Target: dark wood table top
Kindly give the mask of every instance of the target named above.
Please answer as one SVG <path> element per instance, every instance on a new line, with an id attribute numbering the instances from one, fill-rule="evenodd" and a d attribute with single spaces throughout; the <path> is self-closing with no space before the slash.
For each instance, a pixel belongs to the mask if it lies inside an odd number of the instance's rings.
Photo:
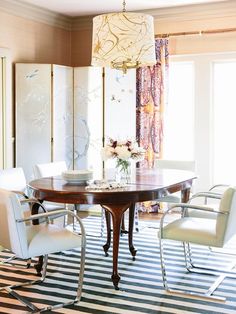
<path id="1" fill-rule="evenodd" d="M 124 188 L 108 190 L 101 189 L 101 190 L 86 189 L 86 185 L 81 185 L 68 183 L 60 176 L 37 179 L 30 182 L 29 187 L 33 189 L 35 197 L 42 200 L 75 204 L 103 204 L 116 202 L 117 204 L 120 203 L 148 201 L 157 199 L 169 193 L 173 193 L 182 190 L 188 189 L 192 184 L 193 179 L 196 179 L 196 175 L 191 172 L 179 170 L 163 169 L 134 169 L 130 180 Z M 110 180 L 114 179 L 114 172 L 109 170 L 102 176 Z"/>

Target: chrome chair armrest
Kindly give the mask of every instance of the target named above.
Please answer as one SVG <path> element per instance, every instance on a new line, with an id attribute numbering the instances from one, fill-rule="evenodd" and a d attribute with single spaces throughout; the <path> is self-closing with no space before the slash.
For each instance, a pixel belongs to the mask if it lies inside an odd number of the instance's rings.
<path id="1" fill-rule="evenodd" d="M 209 191 L 207 192 L 199 192 L 193 195 L 192 196 L 189 200 L 188 203 L 191 203 L 192 200 L 198 198 L 205 198 L 205 203 L 204 201 L 205 205 L 207 203 L 207 199 L 209 198 L 214 199 L 218 199 L 219 201 L 222 197 L 222 194 L 214 192 L 209 192 Z"/>
<path id="2" fill-rule="evenodd" d="M 213 185 L 209 190 L 210 191 L 214 190 L 216 188 L 225 187 L 226 188 L 230 186 L 229 184 L 215 184 L 217 185 Z"/>
<path id="3" fill-rule="evenodd" d="M 25 198 L 26 199 L 30 198 L 22 191 L 14 190 L 12 190 L 12 192 L 21 196 Z"/>
<path id="4" fill-rule="evenodd" d="M 38 214 L 32 215 L 28 217 L 16 220 L 19 223 L 31 221 L 38 219 L 47 218 L 53 218 L 53 216 L 57 216 L 59 215 L 61 216 L 70 215 L 76 218 L 76 219 L 79 224 L 82 238 L 82 243 L 84 247 L 86 243 L 85 240 L 86 234 L 85 229 L 83 225 L 82 220 L 75 214 L 69 210 L 54 210 L 56 211 L 42 213 Z"/>
<path id="5" fill-rule="evenodd" d="M 160 230 L 162 230 L 164 222 L 165 217 L 169 214 L 169 212 L 175 208 L 179 208 L 181 216 L 183 217 L 184 215 L 184 211 L 187 209 L 193 209 L 208 212 L 220 214 L 224 215 L 228 215 L 228 213 L 226 212 L 218 211 L 211 207 L 209 207 L 198 205 L 194 205 L 186 203 L 180 203 L 176 204 L 173 204 L 163 215 L 160 222 Z"/>
<path id="6" fill-rule="evenodd" d="M 213 209 L 215 208 L 209 207 L 208 207 L 200 205 L 196 205 L 184 203 L 180 203 L 176 204 L 173 204 L 170 208 L 170 210 L 174 208 L 176 208 L 180 207 L 182 209 L 188 208 L 191 209 L 195 209 L 208 212 L 212 212 L 226 215 L 229 213 L 221 211 L 220 211 Z"/>
<path id="7" fill-rule="evenodd" d="M 35 198 L 27 198 L 29 199 L 24 199 L 19 202 L 23 205 L 24 204 L 25 204 L 29 203 L 32 207 L 33 204 L 38 204 L 43 210 L 46 214 L 48 212 L 41 202 L 37 201 L 39 200 Z"/>

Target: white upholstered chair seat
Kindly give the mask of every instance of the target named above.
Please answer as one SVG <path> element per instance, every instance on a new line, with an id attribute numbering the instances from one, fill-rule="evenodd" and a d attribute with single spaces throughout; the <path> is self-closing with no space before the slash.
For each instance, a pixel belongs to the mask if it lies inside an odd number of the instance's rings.
<path id="1" fill-rule="evenodd" d="M 12 168 L 1 170 L 0 171 L 0 188 L 13 191 L 22 192 L 22 193 L 26 192 L 27 188 L 26 180 L 23 169 L 19 167 L 20 168 Z"/>
<path id="2" fill-rule="evenodd" d="M 36 164 L 34 167 L 34 174 L 36 178 L 48 177 L 53 176 L 61 175 L 63 171 L 67 171 L 67 167 L 65 161 L 57 161 L 55 162 L 46 163 L 40 164 Z"/>
<path id="3" fill-rule="evenodd" d="M 18 167 L 19 168 L 11 168 L 0 170 L 0 188 L 11 191 L 13 191 L 17 194 L 18 198 L 22 201 L 26 199 L 26 198 L 31 196 L 28 193 L 26 180 L 24 172 L 22 168 Z M 23 207 L 22 205 L 22 210 L 24 217 L 30 216 L 31 212 L 27 203 Z M 13 256 L 7 260 L 6 259 L 6 263 L 11 263 L 14 265 L 13 261 L 16 257 L 17 256 Z M 30 263 L 30 261 L 28 261 L 26 267 L 29 267 Z"/>
<path id="4" fill-rule="evenodd" d="M 34 174 L 36 178 L 50 177 L 53 176 L 60 176 L 64 171 L 68 170 L 67 166 L 65 161 L 57 161 L 53 162 L 40 164 L 36 164 L 34 167 Z M 81 205 L 78 204 L 73 205 L 71 204 L 66 204 L 50 202 L 47 201 L 43 203 L 47 211 L 56 210 L 60 208 L 65 208 L 65 207 L 71 210 L 75 210 L 79 215 L 79 213 L 81 209 Z M 104 213 L 102 209 L 101 226 L 101 236 L 103 235 L 104 227 Z M 87 209 L 90 206 L 86 205 L 82 205 L 83 206 Z M 54 222 L 57 223 L 61 221 L 58 219 Z M 85 211 L 89 214 L 89 209 Z M 74 226 L 74 221 L 72 221 L 73 223 L 73 228 Z M 70 221 L 66 223 L 71 223 Z"/>
<path id="5" fill-rule="evenodd" d="M 198 244 L 202 244 L 214 246 L 221 246 L 223 242 L 218 243 L 219 239 L 217 238 L 216 227 L 216 221 L 213 219 L 196 218 L 190 217 L 188 218 L 182 218 L 168 224 L 167 226 L 163 227 L 163 238 L 165 238 L 180 241 L 185 241 L 187 236 L 189 241 Z"/>
<path id="6" fill-rule="evenodd" d="M 0 243 L 7 249 L 11 251 L 17 256 L 22 259 L 25 259 L 37 256 L 42 256 L 43 260 L 42 274 L 41 279 L 28 282 L 19 283 L 9 286 L 1 286 L 0 291 L 5 290 L 5 292 L 9 293 L 31 309 L 31 312 L 35 313 L 48 312 L 55 308 L 57 309 L 66 305 L 70 305 L 79 301 L 81 297 L 85 262 L 85 249 L 86 243 L 85 230 L 83 225 L 81 219 L 72 212 L 68 210 L 61 210 L 50 212 L 46 212 L 28 217 L 24 219 L 24 213 L 19 199 L 16 194 L 6 190 L 0 189 Z M 79 273 L 77 293 L 74 299 L 66 302 L 43 308 L 39 308 L 23 296 L 12 289 L 36 283 L 42 283 L 46 278 L 47 263 L 48 259 L 48 254 L 55 253 L 66 250 L 74 249 L 79 247 L 80 251 L 80 255 L 78 255 L 79 269 Z M 49 224 L 49 218 L 55 215 L 69 215 L 75 217 L 80 228 L 80 233 L 75 233 L 56 225 Z M 34 225 L 32 222 L 36 219 L 40 222 L 41 220 L 45 221 L 46 217 L 47 224 Z M 2 272 L 7 271 L 7 270 L 3 268 Z M 14 276 L 12 278 L 14 281 Z"/>
<path id="7" fill-rule="evenodd" d="M 65 161 L 55 161 L 57 162 L 44 163 L 40 164 L 36 164 L 33 169 L 35 178 L 37 179 L 45 177 L 58 176 L 62 174 L 62 172 L 67 170 L 67 166 Z M 42 203 L 48 212 L 66 208 L 66 204 L 46 201 Z M 55 217 L 54 222 L 55 224 L 60 225 L 64 225 L 66 221 L 62 221 L 62 219 L 58 219 L 58 217 Z"/>
<path id="8" fill-rule="evenodd" d="M 71 232 L 64 228 L 62 228 L 54 224 L 48 224 L 44 225 L 34 225 L 27 227 L 27 238 L 28 246 L 25 258 L 37 256 L 41 255 L 42 247 L 43 245 L 44 254 L 49 254 L 72 249 L 76 247 L 80 247 L 81 243 L 81 239 L 78 235 Z"/>
<path id="9" fill-rule="evenodd" d="M 194 291 L 190 292 L 190 295 L 195 295 L 208 298 L 214 298 L 220 300 L 224 300 L 224 298 L 211 295 L 224 279 L 227 276 L 232 276 L 232 278 L 236 278 L 236 272 L 232 273 L 226 269 L 220 269 L 217 267 L 211 269 L 201 265 L 199 267 L 194 265 L 190 247 L 191 243 L 200 245 L 221 248 L 236 235 L 235 223 L 236 219 L 236 187 L 228 187 L 222 195 L 211 195 L 212 198 L 219 199 L 218 208 L 215 209 L 208 204 L 206 205 L 186 204 L 182 203 L 173 205 L 163 216 L 160 223 L 159 239 L 160 243 L 160 255 L 162 275 L 164 288 L 169 292 L 181 294 L 189 294 L 183 290 L 169 289 L 167 279 L 164 257 L 163 239 L 168 239 L 182 242 L 184 250 L 186 268 L 188 271 L 201 272 L 203 268 L 206 274 L 211 270 L 210 274 L 218 275 L 219 276 L 205 294 L 201 294 Z M 181 218 L 177 219 L 165 225 L 164 222 L 166 215 L 174 209 L 180 210 Z M 204 218 L 200 218 L 201 212 L 206 213 Z M 195 213 L 196 217 L 190 216 L 191 213 Z M 206 193 L 198 193 L 205 197 Z M 235 264 L 233 264 L 232 269 L 234 268 Z"/>

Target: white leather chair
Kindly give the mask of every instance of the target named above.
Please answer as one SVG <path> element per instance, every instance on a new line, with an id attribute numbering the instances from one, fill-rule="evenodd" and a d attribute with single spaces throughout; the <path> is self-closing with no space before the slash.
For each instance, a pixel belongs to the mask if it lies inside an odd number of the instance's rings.
<path id="1" fill-rule="evenodd" d="M 0 188 L 15 192 L 18 196 L 21 201 L 23 201 L 26 199 L 30 198 L 30 196 L 28 192 L 27 187 L 25 175 L 23 169 L 19 167 L 20 168 L 12 168 L 1 170 L 0 171 Z M 13 263 L 12 261 L 16 259 L 16 255 L 14 255 L 8 259 L 3 262 L 6 263 L 10 263 L 15 266 L 19 266 L 18 265 Z M 25 208 L 24 206 L 24 213 L 25 217 L 30 214 L 30 211 L 27 205 Z M 28 260 L 27 263 L 26 267 L 28 268 L 30 265 L 30 260 Z"/>
<path id="2" fill-rule="evenodd" d="M 223 194 L 220 200 L 219 206 L 217 210 L 212 207 L 204 205 L 200 205 L 186 204 L 182 203 L 173 205 L 163 216 L 161 220 L 159 233 L 161 266 L 164 288 L 168 291 L 174 293 L 181 293 L 195 295 L 208 298 L 214 298 L 218 300 L 223 300 L 225 299 L 217 296 L 212 296 L 212 294 L 224 279 L 226 275 L 235 278 L 236 273 L 233 274 L 225 269 L 221 270 L 225 273 L 221 276 L 220 269 L 218 268 L 214 269 L 212 275 L 217 273 L 220 275 L 205 294 L 199 294 L 195 292 L 188 292 L 180 290 L 173 290 L 168 287 L 164 258 L 163 240 L 168 239 L 183 242 L 185 258 L 186 268 L 189 272 L 196 272 L 205 267 L 196 267 L 191 256 L 190 243 L 213 247 L 223 248 L 224 246 L 236 233 L 235 223 L 236 219 L 236 187 L 229 187 Z M 176 209 L 180 209 L 181 217 L 165 225 L 164 224 L 166 216 L 172 208 Z M 189 217 L 185 216 L 184 211 L 189 210 L 194 210 L 214 214 L 211 218 L 200 217 Z M 233 269 L 235 265 L 231 265 Z"/>
<path id="3" fill-rule="evenodd" d="M 55 161 L 57 162 L 44 163 L 40 164 L 36 164 L 34 167 L 34 172 L 35 178 L 38 178 L 47 177 L 61 175 L 63 171 L 65 171 L 67 170 L 67 166 L 65 161 Z"/>
<path id="4" fill-rule="evenodd" d="M 156 159 L 155 162 L 155 168 L 158 169 L 167 169 L 184 170 L 188 171 L 195 172 L 195 166 L 196 168 L 195 161 L 193 160 L 170 160 L 160 159 Z M 168 194 L 164 196 L 157 200 L 157 201 L 167 203 L 177 203 L 181 201 L 181 200 L 180 196 L 176 193 L 172 194 Z"/>
<path id="5" fill-rule="evenodd" d="M 18 194 L 23 196 L 24 197 L 29 197 L 26 181 L 25 175 L 23 169 L 19 167 L 20 168 L 12 168 L 1 170 L 0 171 L 0 188 L 2 188 L 8 190 L 14 191 Z"/>
<path id="6" fill-rule="evenodd" d="M 48 177 L 53 176 L 57 176 L 62 174 L 62 172 L 67 170 L 67 167 L 65 161 L 58 161 L 56 162 L 47 163 L 41 164 L 36 164 L 34 168 L 34 174 L 36 178 Z M 48 208 L 50 205 L 51 209 L 52 209 L 56 207 L 62 208 L 60 207 L 65 207 L 66 205 L 61 204 L 57 203 L 45 202 L 45 206 L 47 210 L 51 210 Z M 102 208 L 101 225 L 101 236 L 103 236 L 104 230 L 104 219 L 105 221 L 104 212 Z M 76 212 L 80 210 L 80 205 L 74 204 L 74 208 Z M 73 221 L 73 229 L 74 227 L 74 219 Z"/>
<path id="7" fill-rule="evenodd" d="M 195 194 L 193 194 L 188 203 L 190 204 L 194 204 L 195 203 L 204 205 L 207 207 L 215 208 L 216 212 L 219 207 L 219 203 L 225 191 L 231 185 L 227 184 L 216 184 L 211 187 L 208 191 L 203 192 L 199 192 Z M 210 212 L 204 212 L 197 210 L 191 209 L 189 209 L 185 211 L 185 215 L 191 217 L 213 218 L 215 218 L 215 214 Z"/>
<path id="8" fill-rule="evenodd" d="M 160 159 L 156 159 L 155 162 L 155 168 L 158 169 L 170 169 L 183 170 L 195 172 L 195 161 L 191 160 L 185 160 L 187 161 L 181 160 L 172 160 Z M 168 203 L 170 204 L 177 203 L 181 202 L 181 198 L 180 193 L 178 193 L 168 194 L 166 191 L 166 195 L 164 195 L 160 198 L 153 201 L 154 204 L 161 203 Z M 135 218 L 134 222 L 136 231 L 139 231 L 138 223 L 139 219 L 138 210 L 138 206 L 136 206 L 135 213 Z M 157 227 L 153 227 L 151 228 L 155 228 Z"/>
<path id="9" fill-rule="evenodd" d="M 67 167 L 65 161 L 56 161 L 58 162 L 53 162 L 40 164 L 36 164 L 33 169 L 35 178 L 37 179 L 45 177 L 57 176 L 62 174 L 62 172 L 67 170 Z M 61 209 L 65 209 L 66 205 L 65 204 L 50 202 L 44 202 L 44 206 L 48 212 L 49 211 Z M 64 225 L 64 220 L 62 223 L 60 218 L 55 218 L 55 223 L 59 224 L 63 223 Z"/>
<path id="10" fill-rule="evenodd" d="M 78 302 L 81 298 L 85 259 L 85 248 L 86 244 L 85 231 L 82 223 L 79 217 L 72 212 L 67 210 L 59 210 L 54 212 L 42 213 L 24 218 L 22 207 L 20 202 L 16 194 L 2 189 L 0 189 L 0 243 L 6 248 L 12 251 L 18 257 L 21 259 L 28 259 L 37 256 L 44 256 L 43 270 L 41 279 L 8 286 L 1 286 L 0 291 L 6 291 L 12 296 L 16 298 L 24 304 L 34 312 L 48 311 L 57 308 Z M 24 297 L 12 289 L 32 284 L 44 282 L 46 276 L 46 272 L 48 257 L 49 254 L 81 247 L 80 269 L 77 294 L 74 300 L 69 302 L 47 307 L 43 309 L 38 308 Z M 76 234 L 66 229 L 53 224 L 45 224 L 33 225 L 32 222 L 34 219 L 47 218 L 53 217 L 54 214 L 67 215 L 71 215 L 76 218 L 80 228 L 80 234 Z"/>

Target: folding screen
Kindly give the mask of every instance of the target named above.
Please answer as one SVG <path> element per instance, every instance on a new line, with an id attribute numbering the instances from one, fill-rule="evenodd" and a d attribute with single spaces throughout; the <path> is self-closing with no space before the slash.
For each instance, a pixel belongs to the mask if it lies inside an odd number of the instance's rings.
<path id="1" fill-rule="evenodd" d="M 74 150 L 73 146 L 74 140 L 74 130 L 73 132 L 74 124 L 73 117 L 74 113 L 73 102 L 73 68 L 64 66 L 53 65 L 52 96 L 53 94 L 52 101 L 52 115 L 52 153 L 51 160 L 56 161 L 65 160 L 68 168 L 73 169 L 73 160 Z"/>
<path id="2" fill-rule="evenodd" d="M 96 67 L 78 67 L 74 69 L 74 163 L 75 168 L 81 169 L 85 168 L 89 168 L 93 169 L 94 175 L 96 177 L 100 175 L 102 168 L 102 161 L 100 157 L 100 152 L 102 147 L 103 131 L 103 91 L 102 68 Z"/>
<path id="3" fill-rule="evenodd" d="M 93 168 L 94 178 L 99 177 L 103 165 L 100 154 L 103 143 L 106 137 L 135 138 L 135 110 L 136 84 L 135 71 L 129 71 L 125 77 L 120 71 L 93 67 L 80 67 L 74 68 L 56 65 L 40 64 L 16 64 L 16 166 L 23 167 L 28 181 L 33 178 L 33 164 L 61 160 L 65 160 L 69 169 L 77 169 Z"/>
<path id="4" fill-rule="evenodd" d="M 11 167 L 13 163 L 12 155 L 12 146 L 13 140 L 12 136 L 13 132 L 12 127 L 12 114 L 11 91 L 11 72 L 10 53 L 7 48 L 0 48 L 0 169 Z"/>
<path id="5" fill-rule="evenodd" d="M 51 160 L 52 151 L 51 147 L 52 135 L 52 128 L 51 121 L 52 117 L 51 108 L 51 65 L 47 64 L 16 64 L 16 167 L 23 167 L 27 180 L 31 180 L 33 177 L 33 166 L 37 163 L 45 163 Z"/>

